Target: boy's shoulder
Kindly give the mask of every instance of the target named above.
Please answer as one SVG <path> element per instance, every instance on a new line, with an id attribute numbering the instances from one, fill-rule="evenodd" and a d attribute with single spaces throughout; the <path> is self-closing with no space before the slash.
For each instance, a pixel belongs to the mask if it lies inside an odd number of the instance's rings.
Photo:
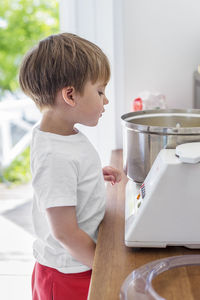
<path id="1" fill-rule="evenodd" d="M 45 160 L 62 159 L 74 161 L 81 161 L 96 154 L 96 150 L 95 149 L 86 136 L 80 131 L 77 132 L 77 134 L 66 136 L 58 135 L 53 133 L 41 131 L 37 125 L 33 130 L 32 140 L 31 144 L 31 148 L 32 156 L 42 157 Z"/>
<path id="2" fill-rule="evenodd" d="M 52 146 L 56 147 L 57 146 L 60 148 L 57 150 L 61 149 L 66 146 L 71 147 L 77 146 L 78 143 L 89 143 L 89 141 L 85 135 L 80 131 L 77 132 L 77 134 L 70 135 L 66 135 L 66 136 L 40 130 L 39 125 L 38 125 L 34 127 L 32 133 L 32 143 L 43 145 L 45 144 L 48 149 L 48 146 L 52 147 Z"/>

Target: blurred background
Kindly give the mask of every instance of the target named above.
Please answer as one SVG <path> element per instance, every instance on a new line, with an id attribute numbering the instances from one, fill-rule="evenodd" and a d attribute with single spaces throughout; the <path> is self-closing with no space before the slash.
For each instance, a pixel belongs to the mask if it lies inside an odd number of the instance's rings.
<path id="1" fill-rule="evenodd" d="M 39 40 L 51 34 L 59 32 L 59 5 L 58 1 L 51 1 L 42 0 L 36 1 L 20 0 L 22 1 L 14 0 L 12 1 L 2 0 L 0 7 L 0 180 L 18 183 L 24 183 L 30 181 L 29 160 L 29 146 L 32 126 L 39 120 L 40 114 L 31 100 L 23 95 L 19 88 L 18 77 L 20 63 L 25 53 Z"/>
<path id="2" fill-rule="evenodd" d="M 6 300 L 16 299 L 31 300 L 31 275 L 34 263 L 32 252 L 32 245 L 34 238 L 31 220 L 32 194 L 30 168 L 29 164 L 30 160 L 30 144 L 32 127 L 40 120 L 40 114 L 31 100 L 24 96 L 19 89 L 18 77 L 19 67 L 23 56 L 31 47 L 41 39 L 51 34 L 59 32 L 59 2 L 54 0 L 36 0 L 32 1 L 28 0 L 1 0 L 0 9 L 0 228 L 0 298 Z"/>

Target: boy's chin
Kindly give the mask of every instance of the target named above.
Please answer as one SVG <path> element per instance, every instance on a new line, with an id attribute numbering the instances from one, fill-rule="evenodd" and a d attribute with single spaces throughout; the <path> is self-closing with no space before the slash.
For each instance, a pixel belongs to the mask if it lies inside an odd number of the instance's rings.
<path id="1" fill-rule="evenodd" d="M 89 127 L 94 127 L 98 124 L 99 120 L 98 118 L 98 120 L 91 122 L 90 122 L 85 123 L 87 122 L 83 123 L 81 124 Z"/>
<path id="2" fill-rule="evenodd" d="M 97 122 L 93 124 L 89 124 L 86 126 L 93 127 L 97 126 L 98 122 L 97 120 Z"/>

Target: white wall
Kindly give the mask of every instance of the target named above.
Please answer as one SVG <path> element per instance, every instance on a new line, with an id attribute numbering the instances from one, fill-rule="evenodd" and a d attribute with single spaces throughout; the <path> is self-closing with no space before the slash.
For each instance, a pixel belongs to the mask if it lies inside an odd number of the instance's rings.
<path id="1" fill-rule="evenodd" d="M 200 0 L 125 0 L 123 5 L 124 27 L 123 26 L 124 38 L 124 54 L 125 59 L 124 72 L 125 79 L 124 87 L 126 103 L 126 110 L 130 109 L 131 100 L 137 96 L 139 92 L 146 90 L 153 91 L 160 91 L 166 95 L 167 102 L 169 107 L 178 108 L 191 108 L 193 105 L 193 72 L 197 69 L 197 65 L 200 64 Z"/>

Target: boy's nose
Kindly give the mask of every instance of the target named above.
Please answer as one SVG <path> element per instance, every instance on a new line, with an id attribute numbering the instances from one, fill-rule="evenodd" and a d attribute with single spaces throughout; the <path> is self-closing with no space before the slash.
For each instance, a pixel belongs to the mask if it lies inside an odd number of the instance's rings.
<path id="1" fill-rule="evenodd" d="M 109 102 L 110 101 L 106 98 L 108 97 L 104 97 L 104 105 L 107 105 Z"/>

